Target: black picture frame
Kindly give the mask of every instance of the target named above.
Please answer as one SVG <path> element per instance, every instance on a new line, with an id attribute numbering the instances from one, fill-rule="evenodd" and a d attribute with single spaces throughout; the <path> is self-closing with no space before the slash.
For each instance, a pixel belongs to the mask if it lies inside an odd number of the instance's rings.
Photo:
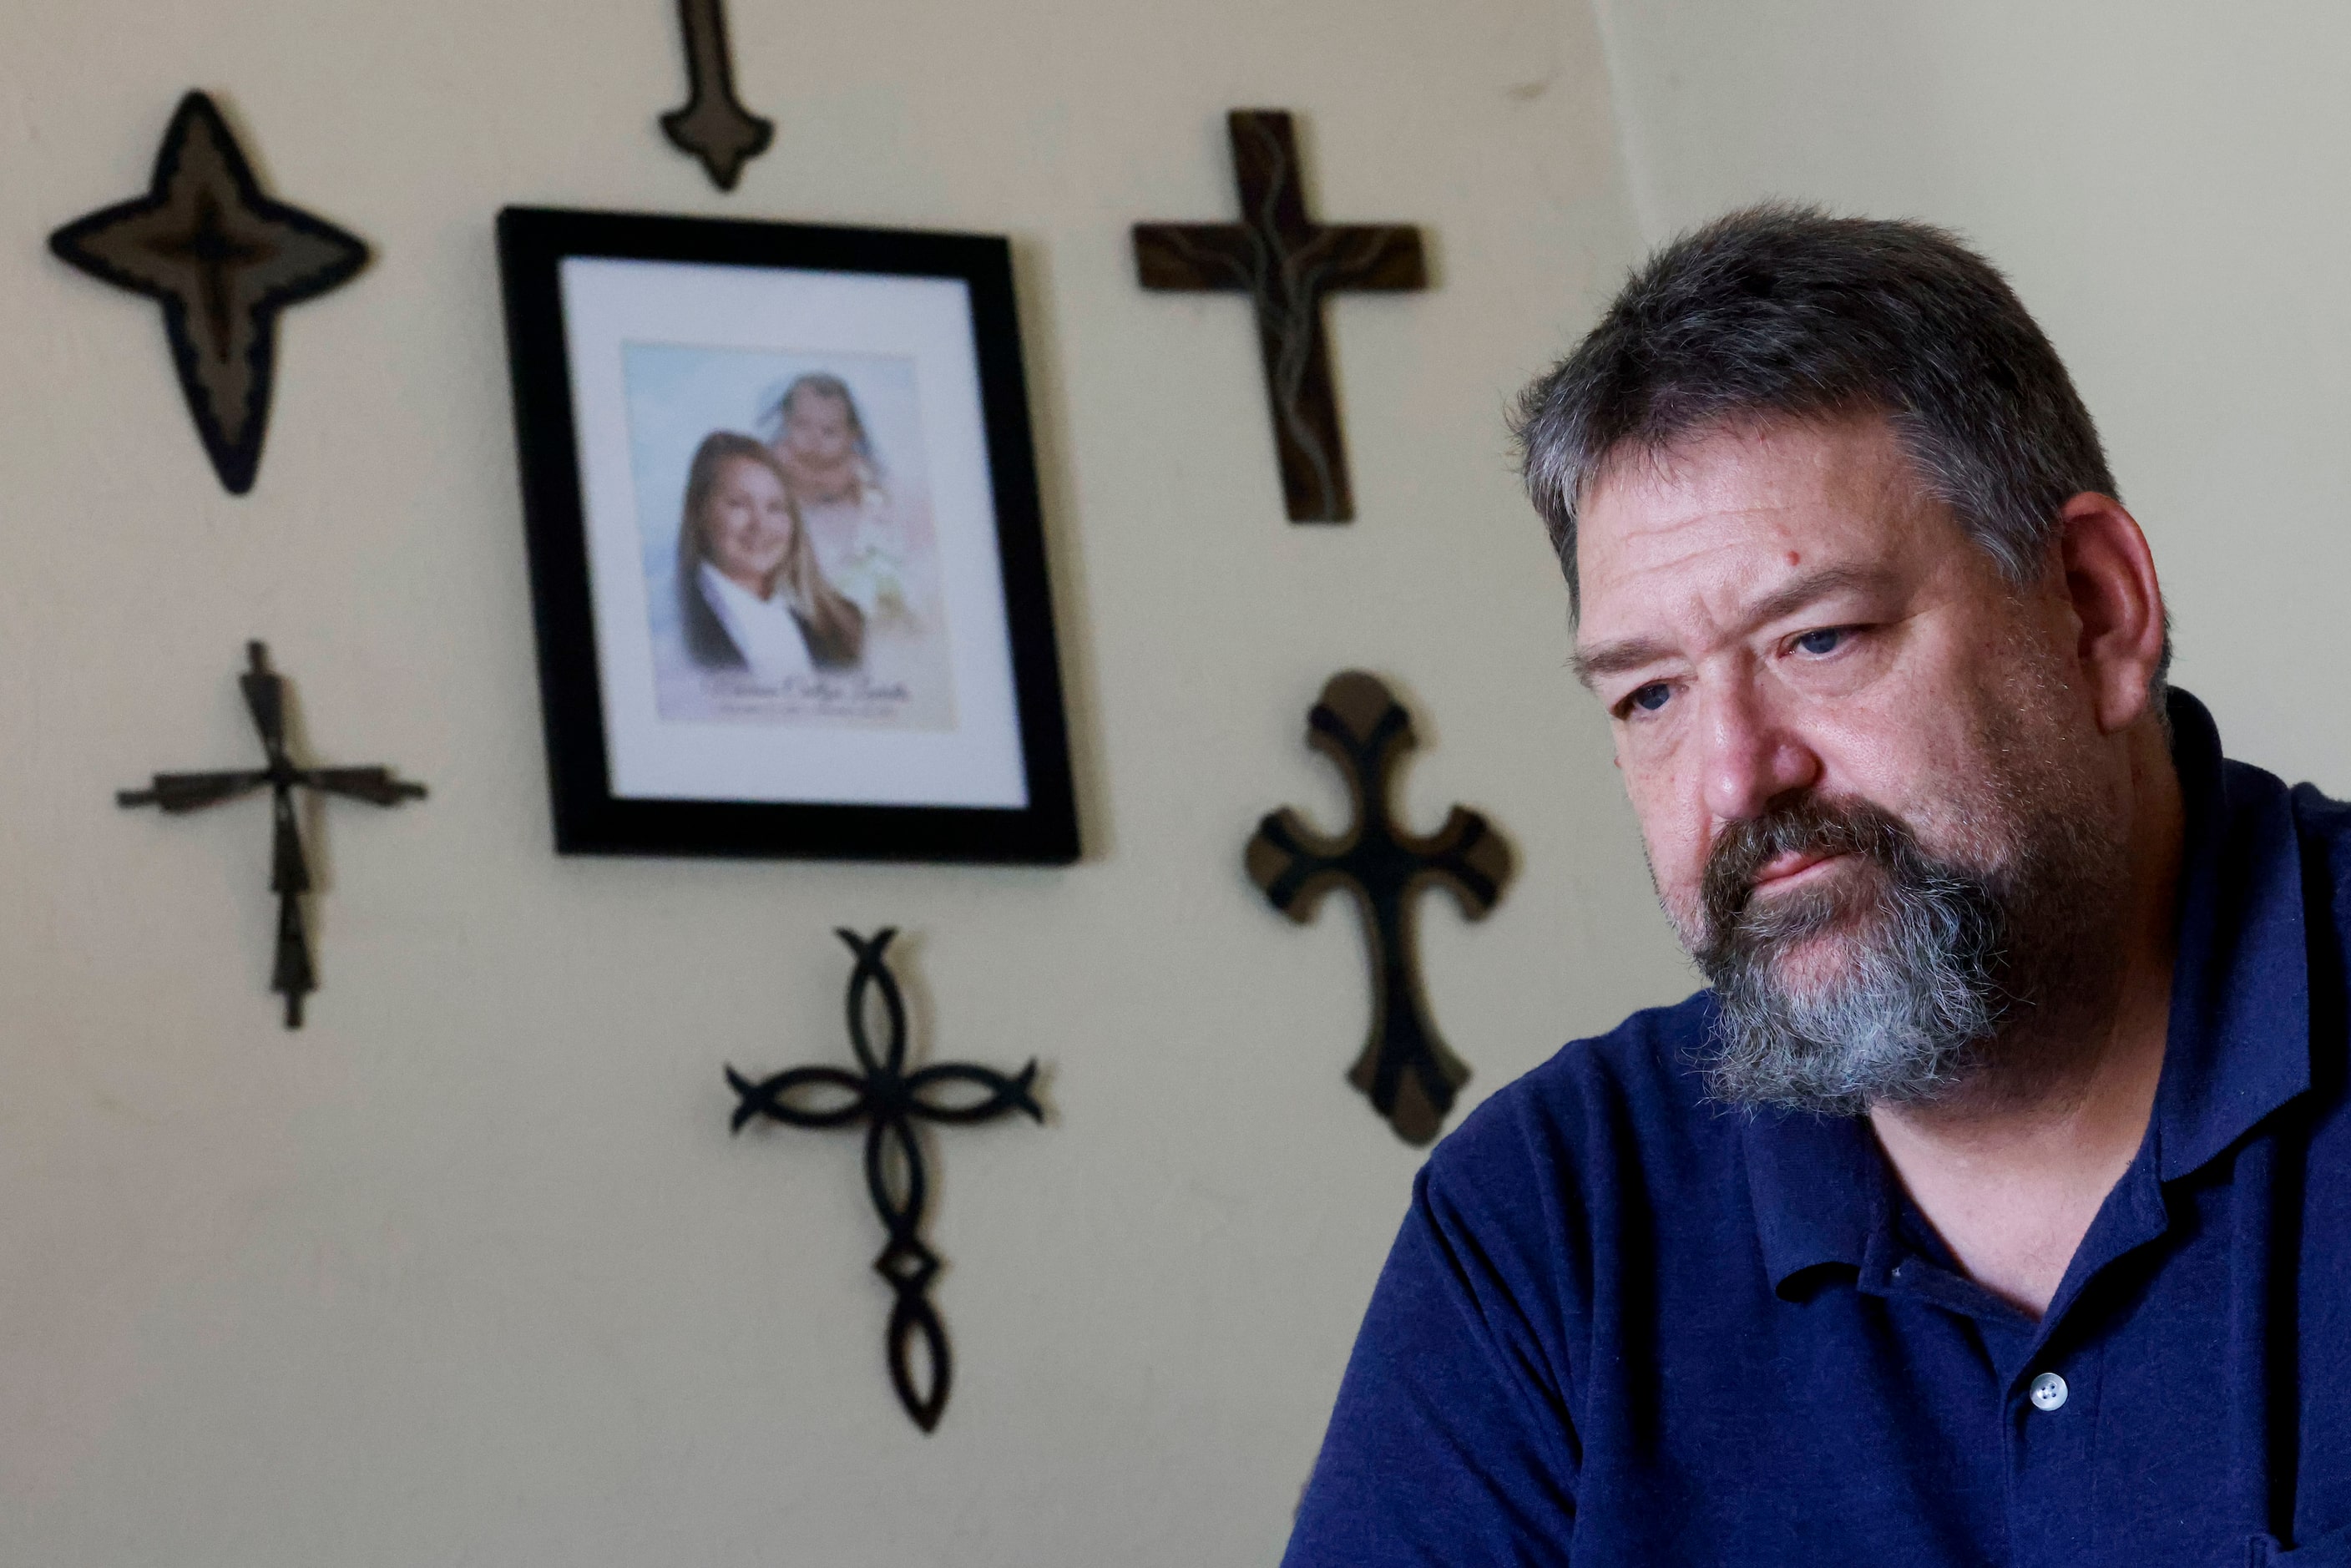
<path id="1" fill-rule="evenodd" d="M 1079 857 L 1080 839 L 1008 241 L 999 236 L 508 206 L 496 224 L 556 845 L 559 853 L 1068 863 Z M 593 591 L 588 518 L 561 277 L 569 258 L 699 264 L 790 275 L 833 274 L 958 280 L 967 290 L 978 395 L 1025 805 L 967 805 L 651 797 L 615 794 Z"/>

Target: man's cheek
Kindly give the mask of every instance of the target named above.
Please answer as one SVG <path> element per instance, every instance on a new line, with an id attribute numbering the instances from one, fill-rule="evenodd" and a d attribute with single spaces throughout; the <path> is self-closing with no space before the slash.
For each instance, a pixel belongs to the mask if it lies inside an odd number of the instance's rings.
<path id="1" fill-rule="evenodd" d="M 1702 918 L 1705 859 L 1702 848 L 1687 840 L 1674 839 L 1662 842 L 1645 832 L 1644 842 L 1653 886 L 1667 915 L 1686 939 L 1698 927 Z"/>
<path id="2" fill-rule="evenodd" d="M 1702 793 L 1694 778 L 1642 755 L 1640 748 L 1619 744 L 1617 758 L 1628 801 L 1632 806 L 1646 847 L 1653 859 L 1672 854 L 1683 841 L 1705 838 L 1705 810 Z"/>

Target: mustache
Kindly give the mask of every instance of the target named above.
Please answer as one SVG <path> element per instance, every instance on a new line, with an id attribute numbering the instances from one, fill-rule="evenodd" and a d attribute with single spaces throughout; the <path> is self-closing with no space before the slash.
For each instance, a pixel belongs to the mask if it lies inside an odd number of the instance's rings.
<path id="1" fill-rule="evenodd" d="M 1759 816 L 1733 822 L 1720 832 L 1709 851 L 1701 883 L 1701 899 L 1710 942 L 1720 943 L 1746 923 L 1759 875 L 1765 864 L 1788 854 L 1855 855 L 1900 883 L 1915 877 L 1925 861 L 1913 831 L 1893 813 L 1865 800 L 1840 802 L 1809 796 L 1795 798 Z"/>

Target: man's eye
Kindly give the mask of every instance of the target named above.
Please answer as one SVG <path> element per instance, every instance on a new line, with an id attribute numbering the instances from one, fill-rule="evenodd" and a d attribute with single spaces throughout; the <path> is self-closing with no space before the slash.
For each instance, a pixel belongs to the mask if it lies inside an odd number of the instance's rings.
<path id="1" fill-rule="evenodd" d="M 1629 707 L 1646 712 L 1654 712 L 1664 706 L 1670 695 L 1670 687 L 1663 683 L 1653 683 L 1636 689 L 1627 699 Z"/>
<path id="2" fill-rule="evenodd" d="M 1853 629 L 1841 627 L 1816 630 L 1806 632 L 1796 638 L 1792 645 L 1796 650 L 1813 656 L 1821 656 L 1834 652 L 1850 637 Z"/>

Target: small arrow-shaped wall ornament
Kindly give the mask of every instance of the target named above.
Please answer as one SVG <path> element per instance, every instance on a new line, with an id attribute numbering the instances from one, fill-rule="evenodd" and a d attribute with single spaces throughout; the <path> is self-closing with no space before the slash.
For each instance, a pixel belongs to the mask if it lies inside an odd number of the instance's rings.
<path id="1" fill-rule="evenodd" d="M 679 0 L 689 78 L 689 100 L 683 108 L 661 116 L 662 130 L 677 147 L 700 160 L 710 178 L 723 192 L 734 189 L 745 162 L 767 150 L 773 138 L 773 122 L 750 113 L 737 98 L 732 79 L 728 40 L 721 0 Z"/>

